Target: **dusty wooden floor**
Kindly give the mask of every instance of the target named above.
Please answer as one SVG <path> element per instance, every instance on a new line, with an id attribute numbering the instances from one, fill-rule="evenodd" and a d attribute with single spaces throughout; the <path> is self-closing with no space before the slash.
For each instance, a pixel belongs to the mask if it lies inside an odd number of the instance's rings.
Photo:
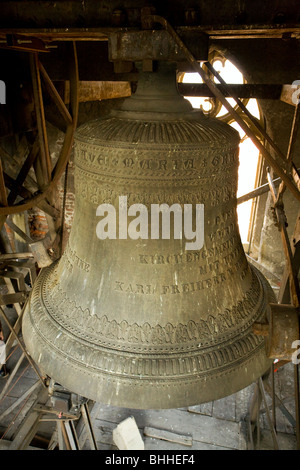
<path id="1" fill-rule="evenodd" d="M 115 407 L 98 404 L 93 415 L 94 430 L 99 448 L 104 449 L 115 449 L 112 437 L 112 431 L 120 422 L 130 416 L 134 417 L 141 434 L 145 443 L 145 449 L 152 450 L 244 450 L 250 449 L 248 426 L 249 405 L 252 400 L 255 384 L 237 393 L 217 401 L 193 407 L 168 410 L 138 410 Z M 291 414 L 294 412 L 292 370 L 291 366 L 287 365 L 275 374 L 275 379 L 278 395 Z M 280 409 L 276 407 L 277 435 L 280 450 L 295 450 L 296 446 L 295 430 Z M 192 446 L 188 446 L 145 436 L 143 432 L 146 426 L 173 432 L 175 441 L 177 434 L 191 437 Z M 260 423 L 260 449 L 273 450 L 273 442 L 266 414 L 262 408 Z"/>
<path id="2" fill-rule="evenodd" d="M 253 397 L 255 383 L 235 394 L 214 402 L 188 408 L 165 410 L 136 410 L 109 406 L 96 403 L 91 411 L 92 423 L 94 432 L 99 450 L 116 449 L 112 437 L 112 431 L 121 422 L 130 416 L 134 417 L 147 450 L 245 450 L 250 448 L 248 426 L 249 405 Z M 30 406 L 36 397 L 34 391 L 23 400 L 17 407 L 10 411 L 10 407 L 27 391 L 37 382 L 37 376 L 25 358 L 12 384 L 0 398 L 0 449 L 9 448 L 9 444 L 14 438 L 21 422 Z M 286 364 L 275 373 L 275 390 L 278 397 L 281 401 L 281 409 L 276 406 L 276 416 L 277 434 L 280 450 L 292 450 L 296 449 L 295 429 L 286 416 L 288 412 L 294 417 L 294 399 L 293 368 L 292 364 Z M 179 443 L 145 436 L 144 431 L 146 427 L 150 427 L 174 433 L 175 442 L 177 434 L 189 437 L 192 445 L 187 446 Z M 260 416 L 260 449 L 274 449 L 270 429 L 265 410 L 262 409 Z M 43 438 L 49 438 L 54 430 L 48 423 L 41 423 L 37 433 Z M 20 357 L 20 349 L 18 346 L 8 359 L 8 368 L 12 370 L 14 365 Z M 5 386 L 5 379 L 0 379 L 0 395 Z M 88 439 L 83 449 L 89 449 Z"/>

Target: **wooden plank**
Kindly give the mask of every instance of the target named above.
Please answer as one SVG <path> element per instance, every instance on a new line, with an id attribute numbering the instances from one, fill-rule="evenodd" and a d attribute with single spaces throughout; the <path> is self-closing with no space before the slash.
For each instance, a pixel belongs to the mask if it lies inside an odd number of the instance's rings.
<path id="1" fill-rule="evenodd" d="M 42 413 L 33 410 L 36 403 L 46 403 L 49 397 L 48 394 L 48 390 L 42 387 L 41 386 L 37 397 L 31 408 L 22 423 L 15 437 L 10 446 L 10 450 L 25 450 L 30 444 L 37 430 Z"/>
<path id="2" fill-rule="evenodd" d="M 236 395 L 234 394 L 232 395 L 228 396 L 213 402 L 213 415 L 216 419 L 217 418 L 234 421 L 236 420 Z"/>
<path id="3" fill-rule="evenodd" d="M 194 413 L 198 414 L 202 414 L 210 416 L 212 416 L 213 410 L 213 402 L 209 402 L 200 405 L 196 405 L 188 407 L 188 411 Z"/>
<path id="4" fill-rule="evenodd" d="M 255 22 L 250 24 L 229 24 L 223 21 L 221 25 L 220 20 L 214 24 L 203 24 L 188 27 L 190 31 L 208 34 L 213 39 L 231 39 L 235 38 L 239 39 L 252 38 L 272 38 L 276 37 L 281 38 L 286 33 L 293 37 L 298 37 L 300 34 L 300 29 L 297 23 L 292 25 L 284 24 L 280 25 L 267 23 L 269 24 Z M 109 34 L 116 29 L 110 26 L 90 27 L 79 27 L 74 23 L 74 17 L 71 17 L 69 28 L 55 27 L 45 29 L 36 23 L 29 29 L 26 24 L 18 28 L 1 28 L 0 35 L 4 40 L 7 34 L 21 34 L 24 36 L 36 37 L 48 42 L 52 40 L 59 41 L 106 41 Z M 180 26 L 175 29 L 180 33 L 186 29 L 186 26 Z M 36 13 L 36 6 L 34 6 L 35 10 L 30 13 L 32 18 Z M 3 2 L 9 5 L 11 2 Z"/>
<path id="5" fill-rule="evenodd" d="M 150 437 L 156 438 L 158 439 L 167 441 L 181 444 L 187 446 L 192 446 L 193 444 L 193 439 L 191 435 L 187 435 L 179 434 L 169 431 L 162 429 L 155 428 L 151 427 L 145 427 L 144 430 L 144 435 Z"/>
<path id="6" fill-rule="evenodd" d="M 8 408 L 4 411 L 3 412 L 0 417 L 0 421 L 8 414 L 10 413 L 21 403 L 32 393 L 35 391 L 40 384 L 40 382 L 38 381 L 32 386 L 20 397 Z"/>
<path id="7" fill-rule="evenodd" d="M 95 434 L 97 445 L 98 450 L 115 450 L 117 449 L 113 442 L 112 437 L 112 432 L 116 424 L 110 422 L 104 421 L 100 419 L 96 421 L 97 426 L 95 426 Z M 145 436 L 144 442 L 145 450 L 156 450 L 160 451 L 169 450 L 178 450 L 187 451 L 187 446 L 177 443 L 169 441 L 164 441 L 160 439 L 153 438 Z M 188 450 L 228 450 L 228 447 L 223 447 L 221 446 L 193 440 L 193 445 Z M 81 450 L 89 450 L 89 446 L 88 444 Z"/>
<path id="8" fill-rule="evenodd" d="M 23 361 L 24 357 L 25 359 L 25 355 L 26 354 L 22 353 L 15 366 L 11 372 L 0 394 L 0 402 L 5 397 L 7 390 L 11 389 L 10 388 L 14 377 L 18 371 L 20 366 Z"/>
<path id="9" fill-rule="evenodd" d="M 26 299 L 28 295 L 28 291 L 20 291 L 22 292 L 17 292 L 14 294 L 5 294 L 1 295 L 0 293 L 0 304 L 1 306 L 10 304 L 23 303 Z"/>
<path id="10" fill-rule="evenodd" d="M 147 437 L 145 439 L 145 450 L 150 451 L 148 450 L 161 451 L 187 451 L 187 447 L 183 445 L 176 443 L 172 442 L 168 442 L 153 438 Z M 195 441 L 194 441 L 192 447 L 188 451 L 194 450 L 198 451 L 203 450 L 213 450 L 211 451 L 223 450 L 221 451 L 229 450 L 228 448 L 217 445 Z"/>
<path id="11" fill-rule="evenodd" d="M 18 259 L 22 259 L 33 258 L 33 254 L 30 252 L 26 252 L 22 253 L 14 253 L 0 254 L 0 262 L 6 260 Z"/>
<path id="12" fill-rule="evenodd" d="M 3 439 L 1 439 L 0 442 L 0 450 L 12 450 L 10 449 L 11 443 L 11 441 Z M 32 446 L 28 446 L 27 450 L 43 450 L 43 449 L 36 447 Z"/>

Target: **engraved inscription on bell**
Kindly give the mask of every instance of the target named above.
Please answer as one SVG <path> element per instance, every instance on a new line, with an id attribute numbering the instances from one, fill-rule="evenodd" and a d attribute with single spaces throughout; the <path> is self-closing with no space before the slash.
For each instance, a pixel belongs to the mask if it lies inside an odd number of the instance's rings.
<path id="1" fill-rule="evenodd" d="M 198 404 L 231 394 L 249 385 L 270 367 L 270 360 L 266 357 L 264 339 L 252 333 L 252 323 L 266 320 L 269 302 L 274 300 L 272 290 L 260 272 L 247 263 L 238 230 L 236 204 L 239 136 L 234 129 L 218 120 L 205 117 L 202 112 L 194 110 L 177 92 L 174 70 L 164 66 L 162 71 L 142 74 L 136 94 L 125 100 L 120 110 L 78 127 L 75 140 L 75 204 L 74 220 L 67 247 L 61 259 L 41 273 L 34 287 L 23 322 L 24 340 L 31 355 L 45 373 L 70 390 L 99 402 L 134 408 L 171 408 Z M 99 205 L 106 204 L 116 208 L 116 220 L 119 221 L 118 203 L 121 196 L 126 196 L 127 205 L 142 204 L 149 212 L 153 204 L 203 205 L 203 247 L 195 250 L 186 250 L 184 232 L 181 238 L 134 238 L 98 239 L 95 228 L 101 219 L 96 215 Z"/>

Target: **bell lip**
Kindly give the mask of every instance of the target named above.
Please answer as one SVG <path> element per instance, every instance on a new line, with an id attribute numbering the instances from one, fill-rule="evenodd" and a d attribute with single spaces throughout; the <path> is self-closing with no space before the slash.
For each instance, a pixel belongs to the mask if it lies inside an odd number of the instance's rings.
<path id="1" fill-rule="evenodd" d="M 43 302 L 34 300 L 35 318 L 32 319 L 29 311 L 31 307 L 31 298 L 23 316 L 23 335 L 26 347 L 38 366 L 45 371 L 46 375 L 72 392 L 96 401 L 116 406 L 141 409 L 164 409 L 190 406 L 214 400 L 233 394 L 253 383 L 270 368 L 272 361 L 267 357 L 264 338 L 257 339 L 257 343 L 253 350 L 245 356 L 235 358 L 229 365 L 225 364 L 220 368 L 201 372 L 189 372 L 181 375 L 165 376 L 142 376 L 122 375 L 108 371 L 99 370 L 62 353 L 56 352 L 54 345 L 42 334 L 37 329 L 36 325 L 41 318 L 45 329 L 47 319 L 43 310 Z M 57 337 L 64 332 L 54 319 L 49 320 Z M 270 298 L 266 284 L 264 288 L 265 295 Z M 243 334 L 247 336 L 252 333 L 247 330 Z M 41 272 L 48 271 L 48 267 Z M 70 335 L 67 331 L 63 334 Z M 69 373 L 71 369 L 73 373 Z"/>
<path id="2" fill-rule="evenodd" d="M 101 375 L 93 376 L 83 367 L 78 368 L 76 376 L 80 379 L 75 381 L 71 375 L 66 373 L 66 367 L 75 370 L 77 365 L 61 356 L 56 358 L 55 366 L 51 351 L 43 349 L 43 352 L 37 352 L 38 356 L 43 356 L 44 364 L 43 369 L 47 372 L 40 371 L 45 375 L 68 390 L 91 400 L 107 405 L 136 409 L 171 409 L 188 406 L 192 406 L 220 399 L 233 394 L 251 385 L 271 368 L 272 362 L 266 355 L 263 341 L 259 348 L 249 357 L 235 366 L 215 374 L 208 375 L 201 379 L 195 375 L 188 380 L 183 380 L 177 377 L 170 381 L 166 382 L 154 380 L 153 381 L 133 380 L 129 377 L 119 380 L 119 377 Z M 41 338 L 35 338 L 36 334 L 31 324 L 27 324 L 25 328 L 27 339 L 27 348 L 29 343 L 37 339 L 41 342 Z M 41 367 L 38 359 L 37 366 Z M 47 366 L 47 362 L 52 365 Z"/>

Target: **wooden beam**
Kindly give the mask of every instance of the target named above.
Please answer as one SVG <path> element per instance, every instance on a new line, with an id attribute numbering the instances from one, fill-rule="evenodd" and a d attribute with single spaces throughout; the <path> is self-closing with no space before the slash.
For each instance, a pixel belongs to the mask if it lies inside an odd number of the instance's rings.
<path id="1" fill-rule="evenodd" d="M 176 443 L 187 446 L 192 446 L 193 444 L 193 439 L 191 435 L 184 435 L 165 430 L 151 427 L 145 427 L 144 430 L 144 435 L 150 437 Z"/>
<path id="2" fill-rule="evenodd" d="M 226 23 L 220 24 L 217 23 L 213 24 L 204 24 L 192 26 L 180 26 L 175 29 L 179 34 L 183 31 L 188 31 L 207 34 L 212 39 L 234 39 L 281 38 L 285 35 L 296 38 L 300 37 L 300 28 L 298 23 L 290 25 L 285 24 L 279 25 L 274 25 L 262 23 L 243 24 L 239 25 Z M 68 28 L 59 27 L 45 28 L 38 26 L 30 28 L 22 26 L 18 28 L 9 28 L 5 27 L 0 29 L 0 37 L 6 44 L 6 34 L 21 34 L 24 36 L 36 37 L 46 42 L 57 41 L 107 41 L 110 34 L 116 31 L 123 31 L 135 30 L 136 28 L 127 26 L 125 27 L 102 26 L 95 28 L 86 26 L 81 28 L 72 26 L 68 23 Z"/>
<path id="3" fill-rule="evenodd" d="M 285 85 L 271 84 L 233 84 L 227 85 L 216 84 L 217 89 L 222 89 L 225 97 L 236 97 L 249 99 L 253 98 L 258 99 L 267 99 L 276 100 L 281 99 L 282 90 Z M 215 95 L 205 83 L 178 83 L 178 90 L 183 96 L 196 97 L 214 97 Z"/>

